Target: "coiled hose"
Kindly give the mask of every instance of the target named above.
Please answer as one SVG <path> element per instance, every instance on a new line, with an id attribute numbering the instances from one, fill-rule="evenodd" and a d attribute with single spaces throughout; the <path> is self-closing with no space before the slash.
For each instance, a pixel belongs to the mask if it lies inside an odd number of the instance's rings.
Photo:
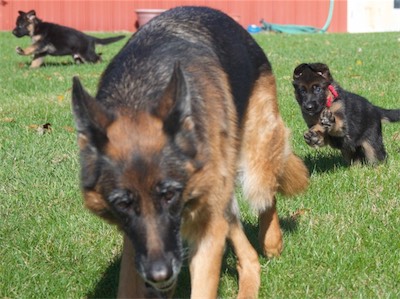
<path id="1" fill-rule="evenodd" d="M 280 33 L 298 34 L 299 33 L 322 33 L 326 32 L 329 27 L 332 20 L 333 13 L 334 7 L 334 0 L 330 0 L 329 10 L 327 19 L 324 26 L 320 29 L 315 27 L 310 26 L 296 25 L 284 25 L 268 23 L 262 19 L 260 22 L 261 24 L 261 29 L 267 31 L 272 31 Z"/>

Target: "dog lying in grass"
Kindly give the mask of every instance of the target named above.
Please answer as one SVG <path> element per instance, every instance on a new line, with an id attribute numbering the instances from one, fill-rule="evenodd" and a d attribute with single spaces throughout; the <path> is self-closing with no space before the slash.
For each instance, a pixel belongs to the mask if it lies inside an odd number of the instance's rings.
<path id="1" fill-rule="evenodd" d="M 120 40 L 126 37 L 122 35 L 108 38 L 98 38 L 87 35 L 75 29 L 51 23 L 45 22 L 36 17 L 36 11 L 32 10 L 28 12 L 19 11 L 19 15 L 16 20 L 16 26 L 12 33 L 17 37 L 30 36 L 33 44 L 25 49 L 17 46 L 16 51 L 18 55 L 33 55 L 33 59 L 31 63 L 32 68 L 39 67 L 43 62 L 45 55 L 60 56 L 71 55 L 76 63 L 91 62 L 92 64 L 101 60 L 101 56 L 95 53 L 95 44 L 106 45 Z"/>
<path id="2" fill-rule="evenodd" d="M 322 63 L 302 63 L 295 68 L 293 75 L 293 83 L 296 100 L 300 106 L 303 117 L 309 129 L 304 135 L 306 143 L 313 147 L 321 147 L 327 145 L 341 150 L 343 157 L 349 164 L 357 162 L 364 162 L 372 164 L 383 161 L 387 156 L 383 142 L 382 133 L 382 121 L 396 122 L 400 120 L 400 109 L 388 110 L 375 106 L 362 96 L 344 90 L 333 78 L 327 65 Z"/>

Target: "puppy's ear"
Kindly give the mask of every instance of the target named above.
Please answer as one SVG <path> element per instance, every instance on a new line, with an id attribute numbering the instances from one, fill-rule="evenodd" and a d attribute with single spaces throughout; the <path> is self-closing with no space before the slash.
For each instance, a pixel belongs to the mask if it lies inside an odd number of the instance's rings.
<path id="1" fill-rule="evenodd" d="M 30 10 L 27 14 L 26 12 L 26 17 L 30 20 L 32 21 L 33 20 L 36 18 L 36 14 L 35 10 Z"/>
<path id="2" fill-rule="evenodd" d="M 18 11 L 19 15 L 22 16 L 26 15 L 26 13 L 22 11 Z"/>
<path id="3" fill-rule="evenodd" d="M 303 73 L 304 69 L 309 65 L 307 63 L 303 63 L 299 65 L 295 68 L 295 69 L 293 73 L 293 79 L 295 80 L 301 77 Z"/>
<path id="4" fill-rule="evenodd" d="M 310 64 L 311 69 L 319 75 L 323 77 L 325 79 L 329 81 L 333 81 L 333 79 L 330 73 L 330 71 L 327 65 L 322 63 L 315 63 L 311 65 Z"/>
<path id="5" fill-rule="evenodd" d="M 72 107 L 78 133 L 78 142 L 81 148 L 89 142 L 90 144 L 95 146 L 97 149 L 101 149 L 107 141 L 106 130 L 108 126 L 112 123 L 113 117 L 107 112 L 105 108 L 86 92 L 82 86 L 78 78 L 74 76 L 73 80 L 72 97 Z"/>

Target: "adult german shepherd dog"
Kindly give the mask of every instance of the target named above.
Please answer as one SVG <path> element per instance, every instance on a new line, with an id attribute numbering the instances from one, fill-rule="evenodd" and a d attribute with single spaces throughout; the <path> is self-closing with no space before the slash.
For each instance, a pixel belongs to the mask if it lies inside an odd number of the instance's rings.
<path id="1" fill-rule="evenodd" d="M 107 67 L 101 78 L 96 97 L 91 97 L 83 88 L 77 77 L 73 79 L 73 112 L 76 120 L 81 157 L 82 189 L 87 207 L 94 213 L 119 226 L 124 234 L 124 240 L 118 297 L 171 296 L 183 260 L 182 239 L 188 242 L 191 280 L 191 298 L 216 298 L 222 257 L 227 238 L 231 243 L 238 259 L 239 298 L 257 298 L 260 282 L 260 267 L 257 254 L 245 236 L 239 218 L 238 205 L 235 198 L 235 181 L 237 172 L 241 173 L 244 193 L 259 214 L 260 228 L 259 238 L 264 252 L 269 256 L 280 255 L 282 248 L 282 237 L 277 216 L 275 195 L 278 190 L 286 194 L 295 194 L 305 189 L 308 183 L 308 170 L 300 159 L 292 153 L 288 139 L 289 133 L 279 114 L 277 102 L 275 81 L 270 64 L 262 50 L 245 30 L 227 15 L 213 9 L 202 7 L 180 7 L 168 11 L 153 19 L 139 30 Z"/>
<path id="2" fill-rule="evenodd" d="M 344 90 L 333 78 L 327 65 L 322 63 L 302 63 L 295 68 L 293 75 L 295 96 L 301 108 L 303 117 L 309 129 L 304 135 L 306 143 L 313 147 L 320 147 L 328 145 L 341 150 L 343 156 L 347 163 L 353 163 L 364 162 L 372 164 L 383 161 L 387 155 L 384 146 L 382 134 L 382 121 L 396 122 L 400 120 L 400 109 L 389 110 L 375 106 L 362 96 Z"/>
<path id="3" fill-rule="evenodd" d="M 39 67 L 43 62 L 45 55 L 58 56 L 72 55 L 76 63 L 91 62 L 92 64 L 101 60 L 101 56 L 95 53 L 95 44 L 106 45 L 120 40 L 126 37 L 122 35 L 103 39 L 90 36 L 72 28 L 67 27 L 52 23 L 44 22 L 37 17 L 35 10 L 27 12 L 19 11 L 19 15 L 16 20 L 16 26 L 12 33 L 17 37 L 30 36 L 32 40 L 32 45 L 24 49 L 17 47 L 16 52 L 20 55 L 33 55 L 33 59 L 31 63 L 31 68 Z"/>

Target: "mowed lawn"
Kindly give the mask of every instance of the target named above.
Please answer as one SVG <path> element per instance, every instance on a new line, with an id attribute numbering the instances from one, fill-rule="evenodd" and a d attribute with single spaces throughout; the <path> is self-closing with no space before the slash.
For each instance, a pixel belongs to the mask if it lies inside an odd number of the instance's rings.
<path id="1" fill-rule="evenodd" d="M 301 62 L 323 62 L 329 65 L 333 76 L 343 87 L 366 97 L 375 104 L 387 108 L 400 108 L 400 33 L 352 34 L 277 35 L 261 33 L 255 36 L 272 63 L 277 81 L 281 114 L 292 133 L 292 142 L 295 152 L 304 159 L 312 175 L 308 192 L 293 198 L 278 197 L 278 206 L 285 243 L 285 249 L 281 258 L 269 260 L 260 254 L 262 269 L 262 282 L 260 298 L 400 298 L 400 123 L 384 124 L 383 131 L 388 157 L 386 162 L 377 166 L 346 166 L 338 152 L 327 148 L 316 150 L 306 146 L 302 136 L 306 128 L 293 95 L 292 70 Z M 84 209 L 79 189 L 79 165 L 75 131 L 71 110 L 71 86 L 73 76 L 79 76 L 85 87 L 94 95 L 100 75 L 110 60 L 128 39 L 98 49 L 102 54 L 103 62 L 95 65 L 74 65 L 71 57 L 47 58 L 45 68 L 29 69 L 30 58 L 16 55 L 15 46 L 27 47 L 30 38 L 18 39 L 8 32 L 0 32 L 0 298 L 95 298 L 114 297 L 116 292 L 121 246 L 121 237 L 117 230 L 94 216 Z M 221 273 L 220 298 L 234 298 L 237 292 L 237 278 L 234 255 L 228 245 Z M 252 243 L 259 250 L 257 242 L 257 219 L 242 199 L 244 226 Z M 176 297 L 188 297 L 190 286 L 187 263 L 182 271 Z M 117 35 L 110 33 L 97 36 Z"/>

